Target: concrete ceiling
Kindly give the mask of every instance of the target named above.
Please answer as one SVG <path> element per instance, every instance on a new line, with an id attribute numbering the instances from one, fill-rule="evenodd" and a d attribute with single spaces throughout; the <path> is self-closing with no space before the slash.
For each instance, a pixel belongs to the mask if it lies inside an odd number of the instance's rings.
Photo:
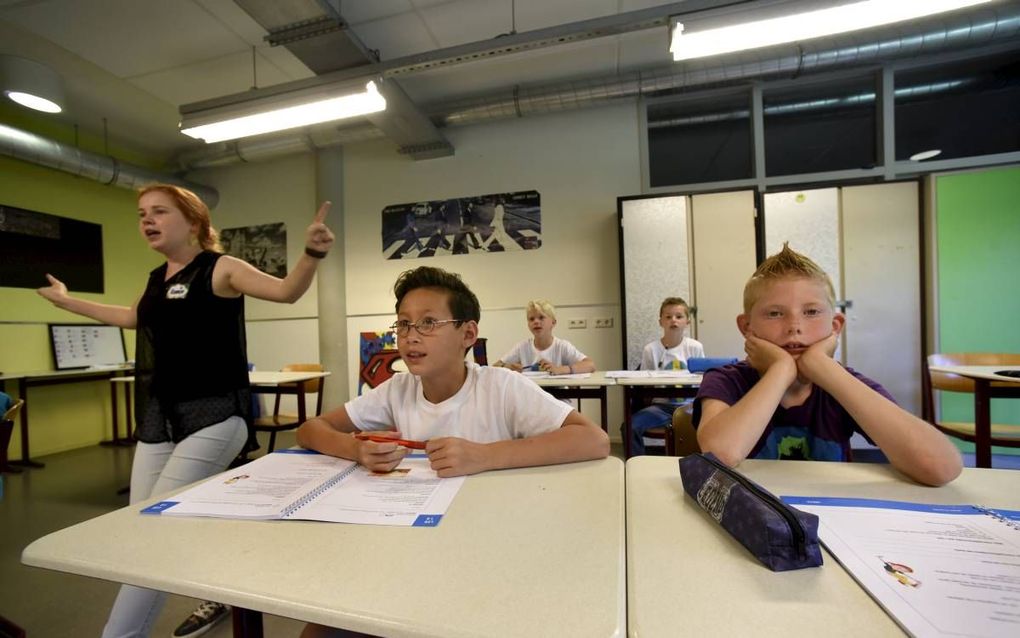
<path id="1" fill-rule="evenodd" d="M 51 66 L 64 78 L 69 107 L 61 115 L 38 115 L 100 136 L 106 126 L 111 144 L 164 160 L 206 146 L 178 133 L 179 106 L 313 78 L 315 74 L 285 46 L 271 47 L 265 40 L 268 31 L 241 6 L 256 7 L 264 23 L 268 13 L 280 17 L 339 11 L 357 42 L 377 53 L 381 63 L 473 43 L 492 41 L 515 32 L 519 34 L 669 5 L 687 8 L 730 5 L 727 11 L 743 12 L 750 4 L 836 2 L 842 0 L 685 0 L 681 3 L 658 0 L 280 0 L 278 6 L 267 0 L 0 0 L 0 54 L 17 54 Z M 413 106 L 426 113 L 429 105 L 536 84 L 559 83 L 594 76 L 604 77 L 637 69 L 664 68 L 671 74 L 667 28 L 662 26 L 553 46 L 393 76 Z M 306 52 L 316 45 L 305 42 L 294 49 Z M 1001 1 L 995 5 L 1016 6 L 1017 0 Z M 329 63 L 319 49 L 317 61 Z"/>
<path id="2" fill-rule="evenodd" d="M 99 133 L 106 119 L 111 141 L 142 152 L 164 157 L 203 145 L 177 132 L 178 106 L 309 77 L 314 74 L 284 47 L 270 47 L 263 39 L 267 32 L 232 0 L 0 0 L 0 54 L 18 54 L 50 65 L 64 77 L 70 107 L 54 118 Z M 497 37 L 512 31 L 522 32 L 668 4 L 653 0 L 343 0 L 338 7 L 357 37 L 368 47 L 378 51 L 381 61 Z M 668 62 L 666 28 L 659 28 L 603 38 L 403 76 L 398 80 L 415 104 L 426 104 L 519 84 L 555 81 Z"/>

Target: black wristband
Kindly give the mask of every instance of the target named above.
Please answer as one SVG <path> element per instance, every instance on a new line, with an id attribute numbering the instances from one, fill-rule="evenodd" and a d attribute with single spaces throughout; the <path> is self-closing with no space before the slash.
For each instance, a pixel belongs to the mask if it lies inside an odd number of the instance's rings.
<path id="1" fill-rule="evenodd" d="M 306 246 L 304 251 L 306 255 L 316 259 L 322 259 L 327 256 L 328 252 L 316 250 L 312 248 Z"/>

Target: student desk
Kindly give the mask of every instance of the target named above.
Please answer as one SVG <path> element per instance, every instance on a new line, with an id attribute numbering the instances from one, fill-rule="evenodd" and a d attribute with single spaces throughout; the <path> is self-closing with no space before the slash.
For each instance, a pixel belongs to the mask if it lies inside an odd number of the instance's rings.
<path id="1" fill-rule="evenodd" d="M 307 418 L 305 400 L 306 382 L 328 376 L 331 372 L 301 371 L 250 371 L 249 376 L 252 394 L 295 394 L 297 398 L 298 417 L 300 422 L 304 422 Z"/>
<path id="2" fill-rule="evenodd" d="M 614 379 L 606 377 L 604 372 L 597 371 L 586 375 L 562 375 L 550 377 L 529 377 L 547 392 L 560 399 L 577 399 L 594 398 L 600 400 L 600 407 L 601 423 L 603 430 L 608 431 L 607 400 L 607 387 L 615 384 Z"/>
<path id="3" fill-rule="evenodd" d="M 624 444 L 625 454 L 629 459 L 630 453 L 632 418 L 633 413 L 642 408 L 645 403 L 655 398 L 684 398 L 696 396 L 699 387 L 703 376 L 699 374 L 682 377 L 619 377 L 615 378 L 616 384 L 624 388 Z"/>
<path id="4" fill-rule="evenodd" d="M 26 548 L 21 559 L 28 565 L 153 588 L 248 609 L 385 636 L 621 636 L 625 628 L 623 463 L 616 457 L 583 463 L 488 472 L 468 478 L 437 528 L 393 527 L 297 521 L 252 521 L 139 515 L 144 503 L 121 509 L 40 538 Z M 261 631 L 260 614 L 246 627 L 256 636 Z"/>
<path id="5" fill-rule="evenodd" d="M 1020 366 L 999 365 L 957 366 L 931 365 L 930 370 L 939 372 L 955 374 L 973 379 L 975 387 L 974 395 L 975 431 L 975 466 L 982 468 L 991 468 L 991 431 L 990 398 L 1020 398 L 1020 379 L 994 374 L 998 370 L 1020 370 Z"/>
<path id="6" fill-rule="evenodd" d="M 632 638 L 684 635 L 748 635 L 783 638 L 800 635 L 851 636 L 880 636 L 903 635 L 898 626 L 826 551 L 823 567 L 772 573 L 707 515 L 683 490 L 676 457 L 644 457 L 631 458 L 626 464 L 628 633 Z M 1020 474 L 1010 470 L 966 469 L 953 483 L 938 489 L 913 484 L 884 464 L 747 460 L 738 469 L 777 495 L 810 495 L 860 497 L 952 504 L 978 504 L 991 507 L 1016 508 Z"/>
<path id="7" fill-rule="evenodd" d="M 6 385 L 6 381 L 17 381 L 18 395 L 25 403 L 20 414 L 19 426 L 21 450 L 21 459 L 9 462 L 13 464 L 41 468 L 44 464 L 31 460 L 29 444 L 29 423 L 28 418 L 30 403 L 27 390 L 31 387 L 110 379 L 133 371 L 133 366 L 120 366 L 122 367 L 107 368 L 28 372 L 0 375 L 0 382 Z M 116 388 L 111 384 L 111 399 L 116 415 Z"/>

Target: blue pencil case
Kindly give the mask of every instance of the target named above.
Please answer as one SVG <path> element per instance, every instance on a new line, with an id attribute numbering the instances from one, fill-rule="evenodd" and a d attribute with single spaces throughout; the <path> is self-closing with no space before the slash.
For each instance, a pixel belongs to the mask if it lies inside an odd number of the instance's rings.
<path id="1" fill-rule="evenodd" d="M 678 461 L 684 489 L 707 513 L 761 562 L 773 571 L 783 571 L 820 566 L 823 561 L 818 538 L 818 517 L 785 504 L 778 498 L 740 473 L 727 466 L 709 453 L 687 455 Z"/>

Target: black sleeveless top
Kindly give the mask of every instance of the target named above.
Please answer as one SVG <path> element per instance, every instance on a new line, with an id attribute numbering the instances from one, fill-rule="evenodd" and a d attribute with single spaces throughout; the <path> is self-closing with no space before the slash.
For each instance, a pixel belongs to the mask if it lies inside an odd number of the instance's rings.
<path id="1" fill-rule="evenodd" d="M 170 279 L 166 281 L 167 263 L 153 270 L 137 309 L 135 406 L 138 422 L 136 437 L 146 443 L 179 442 L 194 432 L 236 415 L 245 419 L 251 433 L 251 397 L 249 387 L 243 296 L 232 298 L 216 297 L 212 287 L 212 272 L 221 254 L 204 250 Z"/>

